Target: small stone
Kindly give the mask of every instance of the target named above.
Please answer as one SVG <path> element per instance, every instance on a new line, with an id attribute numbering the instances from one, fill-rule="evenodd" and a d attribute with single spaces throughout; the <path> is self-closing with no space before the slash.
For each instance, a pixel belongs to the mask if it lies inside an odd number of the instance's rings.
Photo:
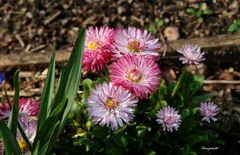
<path id="1" fill-rule="evenodd" d="M 26 15 L 27 18 L 32 19 L 33 17 L 33 16 L 32 12 L 27 12 Z"/>
<path id="2" fill-rule="evenodd" d="M 41 17 L 45 16 L 46 12 L 43 10 L 42 9 L 39 13 L 39 16 L 43 16 Z"/>
<path id="3" fill-rule="evenodd" d="M 164 31 L 164 35 L 168 41 L 174 41 L 178 39 L 180 35 L 179 36 L 179 31 L 178 27 L 174 26 L 168 26 L 170 27 L 166 27 Z"/>
<path id="4" fill-rule="evenodd" d="M 44 28 L 41 28 L 37 30 L 37 35 L 41 36 L 42 35 L 44 30 L 42 29 Z"/>
<path id="5" fill-rule="evenodd" d="M 117 9 L 118 14 L 123 14 L 121 13 L 125 12 L 125 8 L 121 6 L 120 5 Z"/>

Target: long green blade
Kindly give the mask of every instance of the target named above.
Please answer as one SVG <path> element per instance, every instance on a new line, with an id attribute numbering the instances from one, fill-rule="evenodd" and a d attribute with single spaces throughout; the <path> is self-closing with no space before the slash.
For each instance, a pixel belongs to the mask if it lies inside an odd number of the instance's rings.
<path id="1" fill-rule="evenodd" d="M 42 128 L 38 131 L 36 136 L 34 140 L 33 147 L 36 147 L 38 141 L 39 143 L 40 141 L 40 148 L 49 140 L 50 136 L 54 129 L 55 124 L 60 120 L 62 119 L 63 113 L 65 108 L 66 108 L 68 101 L 67 99 L 63 99 L 59 105 L 54 109 L 52 109 L 53 111 L 52 110 L 51 114 L 44 123 Z"/>
<path id="2" fill-rule="evenodd" d="M 18 127 L 19 131 L 23 138 L 26 142 L 28 146 L 29 149 L 32 150 L 32 147 L 30 142 L 24 131 L 19 122 L 18 123 Z M 4 90 L 6 97 L 8 105 L 10 108 L 11 109 L 12 109 L 12 105 L 11 107 L 10 101 L 6 90 L 4 87 Z"/>
<path id="3" fill-rule="evenodd" d="M 47 146 L 46 149 L 47 147 L 46 152 L 45 150 L 43 154 L 47 155 L 50 154 L 51 150 L 53 147 L 55 143 L 58 136 L 60 125 L 60 121 L 58 121 L 55 125 L 50 137 L 49 141 L 47 142 Z"/>
<path id="4" fill-rule="evenodd" d="M 81 78 L 82 58 L 84 47 L 85 40 L 86 36 L 86 27 L 82 28 L 77 39 L 71 55 L 65 70 L 64 71 L 61 77 L 61 81 L 60 81 L 59 85 L 55 98 L 53 106 L 57 106 L 63 98 L 67 98 L 69 102 L 64 112 L 63 118 L 61 122 L 60 128 L 62 128 L 66 117 L 70 111 L 74 102 L 74 101 Z"/>
<path id="5" fill-rule="evenodd" d="M 14 102 L 13 107 L 12 107 L 9 119 L 8 124 L 9 129 L 11 130 L 13 135 L 16 136 L 17 131 L 18 121 L 19 105 L 19 75 L 18 77 L 19 73 L 19 70 L 17 70 L 14 75 L 14 89 L 15 87 Z"/>
<path id="6" fill-rule="evenodd" d="M 39 155 L 40 143 L 40 141 L 38 141 L 36 147 L 35 147 L 33 152 L 32 155 Z"/>
<path id="7" fill-rule="evenodd" d="M 38 125 L 37 132 L 42 127 L 50 112 L 51 108 L 51 104 L 53 91 L 54 87 L 55 73 L 55 50 L 56 52 L 55 45 L 52 50 L 52 55 L 49 67 L 48 66 L 48 71 L 45 83 L 42 94 L 41 98 L 40 109 L 38 121 Z"/>
<path id="8" fill-rule="evenodd" d="M 15 155 L 19 155 L 21 154 L 21 150 L 15 137 L 13 134 L 8 128 L 2 120 L 0 120 L 0 130 L 1 138 L 3 139 L 4 147 L 6 155 L 10 155 L 14 154 Z"/>

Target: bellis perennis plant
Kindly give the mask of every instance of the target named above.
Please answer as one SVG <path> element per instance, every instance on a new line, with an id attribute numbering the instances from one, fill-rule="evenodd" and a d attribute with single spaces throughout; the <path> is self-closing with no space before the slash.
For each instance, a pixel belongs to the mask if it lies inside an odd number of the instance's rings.
<path id="1" fill-rule="evenodd" d="M 54 53 L 49 66 L 48 73 L 38 109 L 35 105 L 35 100 L 19 100 L 18 71 L 14 77 L 15 94 L 14 101 L 8 104 L 4 103 L 0 106 L 1 112 L 0 131 L 5 153 L 9 155 L 13 154 L 30 153 L 36 155 L 48 154 L 52 153 L 59 154 L 100 154 L 118 155 L 127 154 L 197 154 L 199 146 L 207 144 L 214 146 L 223 144 L 221 140 L 217 139 L 217 134 L 213 129 L 220 121 L 216 120 L 219 109 L 216 104 L 206 102 L 212 97 L 212 93 L 204 93 L 201 89 L 204 79 L 203 75 L 195 75 L 183 70 L 177 80 L 173 84 L 164 79 L 164 73 L 158 63 L 161 59 L 159 52 L 162 46 L 158 39 L 153 37 L 148 31 L 133 27 L 118 29 L 104 26 L 100 27 L 90 27 L 86 30 L 82 28 L 66 68 L 62 71 L 57 88 L 54 87 L 55 75 L 55 60 Z M 185 45 L 177 51 L 183 55 L 180 59 L 185 64 L 197 64 L 204 60 L 204 54 L 197 45 Z M 38 114 L 37 125 L 33 123 L 26 126 L 25 119 Z M 80 81 L 81 69 L 86 73 L 84 79 Z M 57 139 L 62 130 L 64 134 Z M 209 122 L 204 124 L 202 120 Z M 20 103 L 24 102 L 25 107 Z M 35 135 L 31 136 L 34 131 Z"/>

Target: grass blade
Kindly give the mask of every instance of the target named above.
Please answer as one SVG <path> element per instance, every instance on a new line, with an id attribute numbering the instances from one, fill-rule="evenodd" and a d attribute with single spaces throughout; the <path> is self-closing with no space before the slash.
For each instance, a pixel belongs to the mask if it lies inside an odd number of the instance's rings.
<path id="1" fill-rule="evenodd" d="M 37 142 L 40 142 L 40 147 L 41 149 L 44 143 L 45 145 L 46 141 L 48 141 L 50 137 L 52 132 L 53 132 L 54 127 L 58 121 L 62 119 L 62 116 L 65 108 L 66 108 L 68 101 L 67 99 L 63 99 L 59 105 L 55 108 L 51 110 L 53 110 L 51 113 L 51 114 L 44 123 L 42 128 L 38 131 L 36 136 L 34 140 L 33 147 L 35 148 L 37 144 Z"/>
<path id="2" fill-rule="evenodd" d="M 19 70 L 17 70 L 14 75 L 14 89 L 15 87 L 14 101 L 13 106 L 11 110 L 9 119 L 8 124 L 9 129 L 11 130 L 13 135 L 16 136 L 17 131 L 18 121 L 19 105 Z"/>
<path id="3" fill-rule="evenodd" d="M 14 155 L 16 154 L 17 155 L 21 154 L 21 150 L 15 137 L 13 134 L 8 128 L 5 123 L 1 120 L 0 121 L 0 130 L 1 138 L 3 139 L 4 147 L 6 155 L 10 155 L 14 154 Z"/>
<path id="4" fill-rule="evenodd" d="M 38 125 L 37 132 L 42 127 L 50 112 L 51 108 L 52 96 L 54 87 L 55 75 L 55 53 L 56 49 L 54 44 L 52 51 L 52 55 L 49 67 L 48 66 L 48 71 L 42 94 L 41 98 L 40 109 L 38 121 Z"/>
<path id="5" fill-rule="evenodd" d="M 59 104 L 63 97 L 66 98 L 68 98 L 68 104 L 64 112 L 63 119 L 63 121 L 61 121 L 61 128 L 63 127 L 64 121 L 66 117 L 70 111 L 74 102 L 74 101 L 81 78 L 82 58 L 84 47 L 85 40 L 86 36 L 86 27 L 82 28 L 80 32 L 74 47 L 65 70 L 64 71 L 61 77 L 61 78 L 57 92 L 55 97 L 53 106 L 57 106 Z"/>

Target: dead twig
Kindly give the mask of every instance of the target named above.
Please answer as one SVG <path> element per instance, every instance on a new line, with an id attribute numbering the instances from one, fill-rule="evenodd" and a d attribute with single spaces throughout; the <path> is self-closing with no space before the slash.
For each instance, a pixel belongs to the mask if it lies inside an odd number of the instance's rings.
<path id="1" fill-rule="evenodd" d="M 204 80 L 203 84 L 231 84 L 240 85 L 240 80 Z"/>
<path id="2" fill-rule="evenodd" d="M 45 21 L 44 19 L 44 23 L 43 21 L 44 25 L 50 24 L 49 23 L 51 22 L 61 14 L 61 11 L 57 11 L 56 13 L 50 16 L 49 15 Z"/>
<path id="3" fill-rule="evenodd" d="M 46 45 L 39 45 L 38 47 L 34 48 L 28 52 L 26 53 L 32 53 L 40 50 L 46 47 L 44 46 Z"/>
<path id="4" fill-rule="evenodd" d="M 23 40 L 19 34 L 18 34 L 14 37 L 17 39 L 23 49 L 25 46 L 25 44 Z"/>

